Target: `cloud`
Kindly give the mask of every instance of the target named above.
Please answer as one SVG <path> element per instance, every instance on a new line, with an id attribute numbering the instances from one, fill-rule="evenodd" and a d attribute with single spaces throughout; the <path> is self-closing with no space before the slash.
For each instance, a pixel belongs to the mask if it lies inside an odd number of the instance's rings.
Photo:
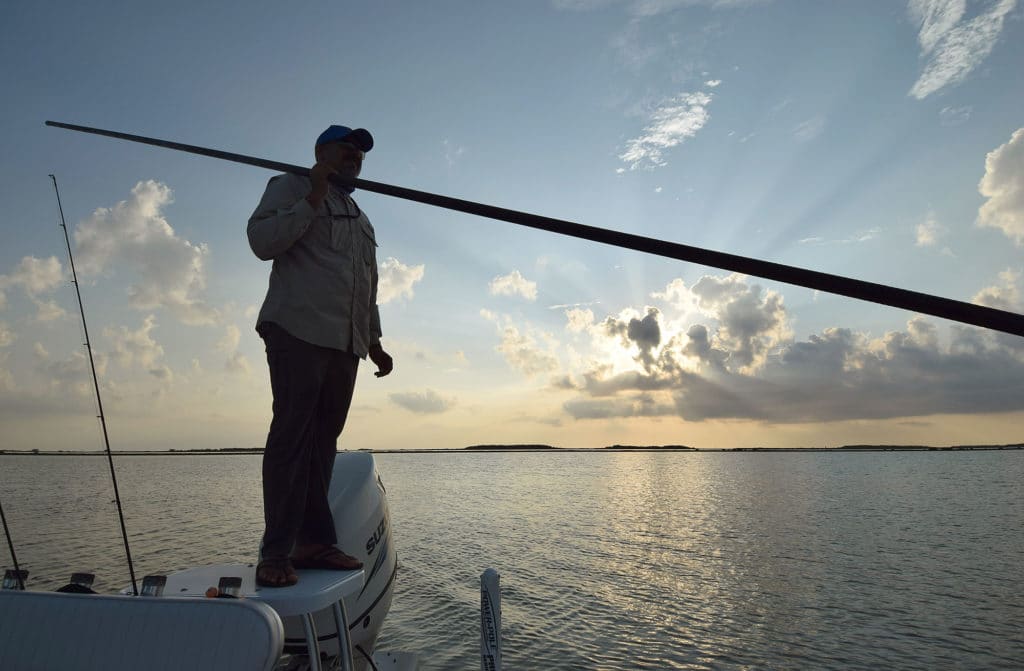
<path id="1" fill-rule="evenodd" d="M 53 360 L 43 345 L 37 342 L 33 348 L 36 369 L 43 375 L 51 390 L 60 393 L 70 391 L 72 395 L 82 398 L 92 397 L 94 393 L 91 368 L 87 352 L 83 349 L 76 350 L 65 359 Z M 97 374 L 101 379 L 105 376 L 109 357 L 101 352 L 94 352 L 93 360 Z"/>
<path id="2" fill-rule="evenodd" d="M 705 82 L 705 86 L 711 88 L 715 88 L 719 86 L 723 81 L 719 79 L 713 79 Z"/>
<path id="3" fill-rule="evenodd" d="M 700 298 L 690 290 L 682 279 L 676 278 L 669 282 L 663 291 L 652 292 L 650 296 L 668 303 L 674 308 L 685 315 L 689 313 L 700 311 Z"/>
<path id="4" fill-rule="evenodd" d="M 555 356 L 539 347 L 535 337 L 529 333 L 521 333 L 515 326 L 508 326 L 503 330 L 501 343 L 495 349 L 502 353 L 509 364 L 528 376 L 552 371 L 558 369 L 558 362 Z"/>
<path id="5" fill-rule="evenodd" d="M 195 244 L 178 236 L 162 214 L 162 209 L 172 201 L 172 189 L 156 181 L 139 181 L 132 190 L 130 199 L 118 203 L 110 208 L 100 208 L 78 226 L 74 234 L 81 275 L 96 275 L 128 269 L 135 273 L 135 281 L 128 290 L 130 304 L 138 310 L 166 309 L 185 324 L 215 324 L 220 314 L 205 301 L 207 245 Z"/>
<path id="6" fill-rule="evenodd" d="M 650 62 L 655 60 L 667 49 L 667 45 L 660 41 L 651 39 L 643 34 L 643 25 L 641 21 L 634 18 L 628 22 L 624 29 L 610 40 L 610 44 L 623 64 L 634 71 L 638 71 Z"/>
<path id="7" fill-rule="evenodd" d="M 458 159 L 460 159 L 465 152 L 465 147 L 452 144 L 447 138 L 442 141 L 443 149 L 443 154 L 447 163 L 449 168 L 453 167 Z"/>
<path id="8" fill-rule="evenodd" d="M 738 419 L 777 423 L 795 423 L 924 416 L 935 414 L 1014 411 L 1024 409 L 1024 353 L 999 345 L 996 339 L 978 329 L 954 327 L 950 344 L 942 345 L 936 327 L 920 318 L 909 322 L 905 331 L 893 331 L 876 340 L 843 328 L 829 328 L 807 340 L 785 344 L 754 375 L 731 371 L 722 366 L 706 366 L 700 374 L 672 364 L 673 357 L 659 356 L 659 366 L 649 374 L 634 372 L 605 377 L 595 370 L 579 388 L 581 395 L 565 403 L 562 408 L 575 419 L 666 415 L 671 414 L 691 422 L 712 419 Z M 696 353 L 717 337 L 700 324 L 691 329 L 685 352 Z"/>
<path id="9" fill-rule="evenodd" d="M 937 220 L 934 213 L 929 213 L 923 222 L 918 223 L 915 230 L 916 234 L 916 239 L 915 244 L 922 247 L 935 245 L 940 237 L 945 234 L 945 229 Z"/>
<path id="10" fill-rule="evenodd" d="M 768 0 L 553 0 L 552 4 L 556 9 L 574 11 L 588 11 L 603 8 L 616 3 L 625 5 L 629 13 L 635 16 L 656 16 L 683 8 L 695 6 L 706 6 L 715 9 L 727 9 L 762 4 Z"/>
<path id="11" fill-rule="evenodd" d="M 498 325 L 503 338 L 499 349 L 511 365 L 527 374 L 549 373 L 544 388 L 564 396 L 562 412 L 578 420 L 606 418 L 675 416 L 685 420 L 732 419 L 776 423 L 795 423 L 918 417 L 938 414 L 1011 412 L 1024 410 L 1024 339 L 960 325 L 943 330 L 921 317 L 878 338 L 835 325 L 796 341 L 782 297 L 739 274 L 704 276 L 691 287 L 678 278 L 650 296 L 660 299 L 657 307 L 630 308 L 597 319 L 591 309 L 565 309 L 567 337 L 573 344 L 559 344 L 527 327 L 513 324 L 510 318 L 481 310 L 483 316 Z M 1024 269 L 1008 269 L 974 297 L 976 303 L 1013 311 L 1022 310 Z M 554 354 L 564 353 L 565 364 Z"/>
<path id="12" fill-rule="evenodd" d="M 990 54 L 1001 33 L 1005 16 L 1016 6 L 1016 0 L 998 0 L 989 5 L 988 10 L 969 20 L 963 20 L 967 7 L 967 0 L 910 0 L 908 7 L 911 17 L 920 27 L 918 37 L 922 57 L 927 59 L 922 73 L 908 93 L 915 98 L 922 99 L 948 86 L 960 83 Z"/>
<path id="13" fill-rule="evenodd" d="M 60 262 L 54 255 L 43 260 L 32 256 L 27 256 L 22 258 L 11 274 L 0 275 L 0 310 L 6 306 L 6 298 L 5 291 L 13 288 L 20 287 L 31 298 L 51 292 L 63 283 L 63 270 Z"/>
<path id="14" fill-rule="evenodd" d="M 972 302 L 978 304 L 1002 310 L 1019 312 L 1024 310 L 1024 301 L 1021 289 L 1018 285 L 1022 275 L 1020 271 L 1008 269 L 999 274 L 1000 284 L 984 288 L 973 297 Z"/>
<path id="15" fill-rule="evenodd" d="M 979 192 L 988 199 L 979 209 L 976 225 L 983 227 L 991 227 L 999 229 L 1019 246 L 1024 245 L 1024 128 L 1020 128 L 1013 133 L 1009 141 L 987 154 L 985 163 L 986 169 L 985 174 L 979 184 Z"/>
<path id="16" fill-rule="evenodd" d="M 443 397 L 433 390 L 428 389 L 422 392 L 415 392 L 393 393 L 389 395 L 390 400 L 401 407 L 412 412 L 424 414 L 439 414 L 451 409 L 455 404 L 455 399 Z"/>
<path id="17" fill-rule="evenodd" d="M 215 345 L 216 349 L 227 354 L 227 358 L 225 362 L 225 368 L 228 372 L 246 374 L 251 373 L 251 365 L 246 357 L 238 351 L 238 346 L 240 342 L 240 330 L 234 323 L 226 326 L 224 335 Z"/>
<path id="18" fill-rule="evenodd" d="M 389 256 L 380 267 L 379 274 L 377 302 L 382 305 L 399 298 L 412 299 L 414 295 L 413 288 L 415 284 L 423 279 L 425 270 L 425 265 L 408 266 L 402 263 L 395 258 Z"/>
<path id="19" fill-rule="evenodd" d="M 232 352 L 236 351 L 240 342 L 241 333 L 239 328 L 235 324 L 230 324 L 225 327 L 225 332 L 221 339 L 216 342 L 215 346 L 219 351 L 226 352 Z"/>
<path id="20" fill-rule="evenodd" d="M 648 417 L 674 415 L 676 410 L 671 404 L 659 403 L 653 396 L 642 394 L 632 398 L 594 399 L 575 399 L 565 402 L 562 408 L 575 419 L 601 419 L 635 417 Z"/>
<path id="21" fill-rule="evenodd" d="M 972 106 L 952 107 L 946 107 L 942 108 L 939 112 L 940 124 L 945 127 L 951 127 L 960 125 L 968 121 L 973 110 Z"/>
<path id="22" fill-rule="evenodd" d="M 9 327 L 7 323 L 0 321 L 0 347 L 6 347 L 13 343 L 16 338 L 15 334 Z"/>
<path id="23" fill-rule="evenodd" d="M 873 227 L 873 228 L 857 232 L 852 235 L 842 239 L 828 240 L 819 236 L 815 236 L 799 239 L 797 244 L 821 245 L 844 244 L 854 244 L 867 242 L 877 238 L 882 231 L 881 227 Z"/>
<path id="24" fill-rule="evenodd" d="M 704 276 L 693 288 L 693 293 L 699 298 L 699 307 L 716 315 L 719 323 L 718 331 L 709 345 L 718 351 L 725 354 L 724 365 L 740 372 L 752 372 L 764 365 L 768 352 L 791 336 L 782 296 L 770 290 L 764 290 L 758 285 L 747 285 L 743 275 L 733 274 L 727 277 Z M 709 361 L 715 361 L 720 354 L 715 354 Z"/>
<path id="25" fill-rule="evenodd" d="M 45 301 L 37 299 L 33 301 L 38 309 L 35 318 L 39 322 L 53 321 L 64 318 L 67 314 L 66 310 L 53 300 L 49 300 Z"/>
<path id="26" fill-rule="evenodd" d="M 567 322 L 566 329 L 570 332 L 578 333 L 587 331 L 593 326 L 594 318 L 594 314 L 591 309 L 573 308 L 565 311 Z"/>
<path id="27" fill-rule="evenodd" d="M 645 315 L 642 319 L 632 318 L 627 321 L 611 317 L 606 318 L 601 326 L 606 334 L 620 339 L 624 347 L 628 349 L 635 345 L 639 353 L 638 359 L 646 370 L 650 371 L 655 364 L 654 351 L 661 342 L 661 331 L 659 323 L 660 311 L 656 308 L 648 307 Z"/>
<path id="28" fill-rule="evenodd" d="M 156 319 L 154 315 L 147 315 L 139 329 L 131 331 L 125 326 L 104 329 L 103 336 L 111 342 L 111 357 L 124 369 L 139 367 L 159 379 L 169 381 L 174 378 L 169 368 L 160 361 L 164 354 L 164 348 L 152 338 L 151 333 L 156 326 Z"/>
<path id="29" fill-rule="evenodd" d="M 537 286 L 535 282 L 525 279 L 518 270 L 514 270 L 507 275 L 495 277 L 489 284 L 489 291 L 491 295 L 495 295 L 520 296 L 530 301 L 536 300 L 537 296 Z"/>
<path id="30" fill-rule="evenodd" d="M 235 352 L 230 355 L 225 363 L 225 368 L 228 372 L 246 375 L 251 374 L 251 365 L 247 357 L 239 352 Z"/>
<path id="31" fill-rule="evenodd" d="M 807 142 L 817 137 L 823 132 L 825 125 L 825 119 L 819 115 L 799 123 L 792 131 L 795 138 L 801 142 Z"/>
<path id="32" fill-rule="evenodd" d="M 16 390 L 16 385 L 13 377 L 10 372 L 6 369 L 7 359 L 7 352 L 0 352 L 0 392 L 10 392 Z M 0 394 L 0 414 L 3 413 L 5 402 L 7 399 L 7 394 Z"/>
<path id="33" fill-rule="evenodd" d="M 558 367 L 558 358 L 551 352 L 555 346 L 554 339 L 529 327 L 523 332 L 506 317 L 499 316 L 487 310 L 481 310 L 481 316 L 499 326 L 501 341 L 494 349 L 502 354 L 510 366 L 529 376 L 555 371 Z M 542 347 L 538 340 L 545 340 L 547 347 Z"/>
<path id="34" fill-rule="evenodd" d="M 708 108 L 713 98 L 712 94 L 701 92 L 689 93 L 683 92 L 656 109 L 651 116 L 650 121 L 640 136 L 628 141 L 626 149 L 619 157 L 630 169 L 664 167 L 667 163 L 664 157 L 664 152 L 695 136 L 707 123 L 710 119 Z"/>

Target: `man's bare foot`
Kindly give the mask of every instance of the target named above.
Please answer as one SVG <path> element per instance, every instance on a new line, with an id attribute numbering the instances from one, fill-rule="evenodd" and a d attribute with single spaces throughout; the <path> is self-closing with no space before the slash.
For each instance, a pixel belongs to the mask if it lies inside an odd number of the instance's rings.
<path id="1" fill-rule="evenodd" d="M 296 546 L 290 559 L 296 568 L 305 569 L 350 570 L 356 570 L 362 568 L 363 564 L 358 559 L 343 552 L 333 545 L 318 544 Z"/>
<path id="2" fill-rule="evenodd" d="M 293 585 L 298 582 L 298 576 L 291 561 L 284 557 L 271 557 L 261 559 L 257 566 L 256 573 L 256 584 L 263 587 L 284 587 Z"/>

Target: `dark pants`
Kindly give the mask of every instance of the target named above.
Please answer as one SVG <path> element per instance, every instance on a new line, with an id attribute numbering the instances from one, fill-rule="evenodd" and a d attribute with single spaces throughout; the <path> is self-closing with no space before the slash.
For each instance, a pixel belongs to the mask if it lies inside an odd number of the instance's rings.
<path id="1" fill-rule="evenodd" d="M 261 553 L 262 557 L 282 557 L 290 554 L 295 544 L 336 544 L 334 523 L 328 500 L 328 493 L 338 438 L 343 428 L 352 399 L 359 359 L 350 352 L 317 346 L 296 338 L 275 323 L 261 323 L 257 329 L 265 342 L 273 396 L 273 417 L 266 444 L 262 466 L 265 524 Z"/>

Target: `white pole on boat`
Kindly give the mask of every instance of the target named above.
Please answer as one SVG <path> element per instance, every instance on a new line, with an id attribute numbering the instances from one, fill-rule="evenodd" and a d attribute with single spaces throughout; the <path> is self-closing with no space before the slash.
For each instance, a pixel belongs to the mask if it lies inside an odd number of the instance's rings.
<path id="1" fill-rule="evenodd" d="M 481 576 L 481 671 L 501 671 L 501 614 L 500 575 L 494 568 L 487 568 Z"/>

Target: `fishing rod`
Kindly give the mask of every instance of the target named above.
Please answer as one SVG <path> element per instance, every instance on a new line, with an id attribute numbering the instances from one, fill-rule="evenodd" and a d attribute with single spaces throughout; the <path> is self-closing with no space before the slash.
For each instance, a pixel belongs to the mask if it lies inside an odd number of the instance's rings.
<path id="1" fill-rule="evenodd" d="M 930 315 L 1024 337 L 1024 315 L 924 293 L 792 266 L 547 217 L 358 178 L 347 179 L 332 174 L 331 180 L 337 184 L 547 231 L 678 260 L 690 262 Z M 45 125 L 172 149 L 303 176 L 309 176 L 310 168 L 193 145 L 47 120 Z"/>
<path id="2" fill-rule="evenodd" d="M 16 555 L 14 546 L 6 519 L 3 511 L 2 502 L 0 502 L 0 520 L 3 526 L 10 553 L 13 561 L 15 574 L 19 590 L 25 591 L 25 587 L 23 577 Z"/>
<path id="3" fill-rule="evenodd" d="M 105 419 L 96 369 L 84 311 L 84 307 L 78 282 L 68 233 L 56 179 L 54 175 L 50 174 L 56 194 L 60 216 L 68 253 L 69 262 L 72 273 L 72 281 L 75 287 L 83 327 L 85 343 L 89 358 L 98 408 L 98 417 L 100 421 L 109 465 L 124 547 L 131 579 L 133 592 L 135 596 L 139 595 L 126 527 L 125 521 Z"/>

